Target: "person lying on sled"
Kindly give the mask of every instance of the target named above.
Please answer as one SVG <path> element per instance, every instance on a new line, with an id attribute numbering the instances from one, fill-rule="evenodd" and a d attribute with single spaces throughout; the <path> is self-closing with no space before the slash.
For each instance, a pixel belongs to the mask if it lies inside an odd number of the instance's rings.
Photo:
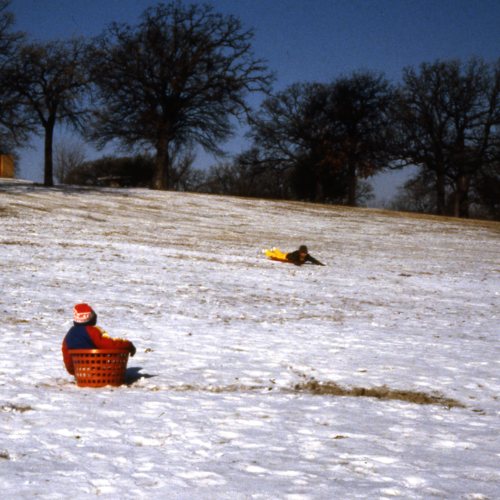
<path id="1" fill-rule="evenodd" d="M 312 263 L 312 264 L 324 266 L 325 265 L 310 255 L 308 252 L 307 246 L 301 245 L 298 250 L 291 252 L 286 254 L 286 260 L 296 265 L 302 265 L 308 262 Z"/>
<path id="2" fill-rule="evenodd" d="M 62 348 L 63 360 L 68 373 L 74 375 L 74 368 L 71 353 L 71 349 L 120 349 L 128 351 L 132 357 L 135 355 L 136 349 L 133 343 L 127 340 L 118 338 L 112 338 L 102 329 L 96 326 L 97 320 L 97 316 L 93 309 L 87 304 L 82 303 L 74 305 L 73 314 L 74 324 L 67 333 L 62 344 Z"/>

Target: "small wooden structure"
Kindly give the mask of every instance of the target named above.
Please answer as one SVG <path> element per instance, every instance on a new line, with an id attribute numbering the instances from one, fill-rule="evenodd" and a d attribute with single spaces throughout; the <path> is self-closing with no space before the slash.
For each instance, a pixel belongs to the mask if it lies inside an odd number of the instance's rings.
<path id="1" fill-rule="evenodd" d="M 0 155 L 0 177 L 13 178 L 14 176 L 14 160 L 12 156 L 10 155 L 2 155 L 4 154 Z"/>

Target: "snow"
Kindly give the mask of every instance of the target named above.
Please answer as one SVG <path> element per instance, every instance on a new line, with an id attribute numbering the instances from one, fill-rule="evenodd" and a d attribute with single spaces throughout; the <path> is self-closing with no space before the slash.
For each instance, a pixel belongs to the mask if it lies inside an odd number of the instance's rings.
<path id="1" fill-rule="evenodd" d="M 0 360 L 0 480 L 3 498 L 229 499 L 434 498 L 493 499 L 500 497 L 499 256 L 500 224 L 413 216 L 373 210 L 144 190 L 61 188 L 46 189 L 25 181 L 0 181 L 0 310 L 2 317 Z M 133 340 L 138 352 L 128 363 L 128 386 L 80 389 L 62 365 L 61 340 L 71 325 L 72 305 L 87 300 L 98 312 L 99 324 L 113 336 Z M 274 245 L 292 251 L 303 242 L 325 266 L 296 266 L 268 261 L 261 250 Z"/>

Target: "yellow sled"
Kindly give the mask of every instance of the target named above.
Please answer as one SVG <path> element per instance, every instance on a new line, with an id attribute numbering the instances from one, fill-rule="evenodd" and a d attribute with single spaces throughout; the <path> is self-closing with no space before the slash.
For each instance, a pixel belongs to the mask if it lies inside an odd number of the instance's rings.
<path id="1" fill-rule="evenodd" d="M 289 262 L 286 258 L 287 254 L 281 251 L 280 249 L 274 247 L 271 249 L 267 249 L 263 250 L 263 252 L 266 256 L 267 257 L 272 260 L 284 262 Z"/>

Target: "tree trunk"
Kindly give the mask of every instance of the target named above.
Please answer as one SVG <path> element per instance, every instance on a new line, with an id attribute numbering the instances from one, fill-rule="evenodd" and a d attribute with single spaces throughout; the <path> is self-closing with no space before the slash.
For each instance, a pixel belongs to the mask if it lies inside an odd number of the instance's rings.
<path id="1" fill-rule="evenodd" d="M 457 180 L 457 184 L 454 201 L 454 216 L 468 218 L 469 216 L 469 192 L 470 178 L 465 174 L 461 174 Z"/>
<path id="2" fill-rule="evenodd" d="M 349 161 L 348 168 L 348 205 L 353 207 L 357 206 L 357 196 L 356 198 L 357 185 L 356 166 L 353 161 Z"/>
<path id="3" fill-rule="evenodd" d="M 168 190 L 170 182 L 169 174 L 170 168 L 170 159 L 169 154 L 168 141 L 164 140 L 159 140 L 157 144 L 156 150 L 157 150 L 155 161 L 155 171 L 154 175 L 152 188 L 158 190 Z"/>
<path id="4" fill-rule="evenodd" d="M 316 177 L 315 184 L 314 197 L 314 201 L 317 203 L 323 203 L 324 201 L 324 196 L 323 185 L 321 181 L 317 178 Z"/>
<path id="5" fill-rule="evenodd" d="M 443 166 L 438 166 L 436 174 L 436 196 L 437 194 L 436 203 L 436 213 L 439 215 L 445 215 L 445 201 L 446 203 L 445 194 L 445 175 Z"/>
<path id="6" fill-rule="evenodd" d="M 52 187 L 54 185 L 53 180 L 53 141 L 54 125 L 54 121 L 49 121 L 45 127 L 44 152 L 44 186 L 48 187 Z"/>

